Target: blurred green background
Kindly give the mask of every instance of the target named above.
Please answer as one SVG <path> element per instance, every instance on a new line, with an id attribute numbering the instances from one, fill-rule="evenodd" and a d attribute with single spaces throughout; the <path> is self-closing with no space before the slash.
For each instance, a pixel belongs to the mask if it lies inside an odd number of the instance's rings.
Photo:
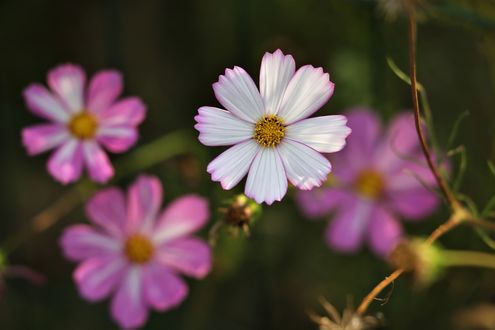
<path id="1" fill-rule="evenodd" d="M 232 192 L 223 192 L 206 174 L 206 164 L 223 149 L 202 147 L 196 142 L 193 117 L 200 105 L 217 105 L 211 86 L 226 67 L 242 66 L 257 80 L 262 54 L 277 48 L 294 55 L 298 66 L 309 63 L 324 67 L 336 85 L 335 95 L 317 115 L 342 113 L 349 107 L 359 105 L 373 107 L 386 120 L 411 105 L 409 88 L 390 71 L 385 60 L 388 55 L 403 69 L 407 68 L 407 34 L 405 18 L 387 21 L 374 0 L 251 0 L 125 1 L 1 0 L 0 5 L 0 138 L 1 143 L 0 244 L 24 229 L 34 215 L 70 189 L 54 182 L 45 170 L 46 155 L 32 158 L 27 156 L 20 143 L 20 128 L 39 121 L 27 111 L 21 96 L 22 89 L 32 82 L 44 82 L 47 71 L 61 62 L 72 62 L 82 64 L 90 75 L 103 68 L 115 68 L 124 72 L 126 95 L 139 95 L 148 104 L 148 116 L 140 131 L 142 136 L 137 148 L 177 129 L 187 129 L 193 138 L 186 154 L 160 162 L 145 172 L 160 176 L 164 185 L 166 203 L 183 193 L 194 192 L 210 197 L 212 208 L 211 225 L 220 218 L 215 210 L 225 198 L 242 191 L 243 184 Z M 226 330 L 247 329 L 317 329 L 307 316 L 309 310 L 320 311 L 317 298 L 322 295 L 340 308 L 347 307 L 348 296 L 357 305 L 362 297 L 389 272 L 388 266 L 365 249 L 358 255 L 346 256 L 333 253 L 321 238 L 327 221 L 309 222 L 299 212 L 288 195 L 284 201 L 266 209 L 248 239 L 222 235 L 215 249 L 215 269 L 206 280 L 190 282 L 190 296 L 178 309 L 162 313 L 152 313 L 146 329 Z M 482 206 L 494 193 L 495 181 L 485 163 L 495 156 L 495 0 L 466 1 L 433 1 L 419 27 L 418 78 L 428 91 L 440 144 L 445 146 L 457 116 L 468 109 L 471 114 L 462 124 L 454 146 L 464 144 L 469 164 L 461 190 Z M 21 279 L 8 279 L 0 301 L 0 329 L 116 329 L 110 318 L 107 301 L 92 305 L 80 299 L 71 278 L 74 265 L 63 259 L 57 241 L 62 229 L 70 223 L 87 221 L 80 205 L 49 230 L 28 239 L 9 256 L 12 264 L 25 264 L 44 274 L 48 280 L 44 286 L 34 286 Z M 452 329 L 452 316 L 464 308 L 480 303 L 495 303 L 495 272 L 486 270 L 455 269 L 427 290 L 416 290 L 408 277 L 397 281 L 388 305 L 373 303 L 371 312 L 384 312 L 388 329 Z M 440 241 L 447 247 L 487 250 L 470 228 L 458 228 Z M 448 216 L 445 205 L 432 217 L 419 224 L 405 224 L 409 234 L 426 235 Z M 130 175 L 118 181 L 124 187 L 134 178 Z M 112 159 L 117 161 L 126 155 L 113 155 Z M 457 168 L 458 158 L 451 162 Z"/>

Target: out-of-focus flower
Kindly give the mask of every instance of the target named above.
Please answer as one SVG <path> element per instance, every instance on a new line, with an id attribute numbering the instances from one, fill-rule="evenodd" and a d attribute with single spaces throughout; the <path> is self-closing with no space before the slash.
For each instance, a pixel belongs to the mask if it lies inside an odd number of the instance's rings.
<path id="1" fill-rule="evenodd" d="M 194 195 L 184 196 L 174 201 L 161 213 L 162 189 L 160 181 L 155 177 L 141 176 L 129 189 L 126 200 L 124 193 L 116 188 L 108 188 L 94 195 L 86 205 L 86 211 L 95 226 L 85 225 L 73 225 L 64 232 L 60 242 L 66 257 L 81 263 L 74 272 L 74 279 L 82 296 L 89 301 L 98 301 L 112 294 L 111 312 L 113 317 L 122 327 L 131 328 L 143 325 L 146 321 L 149 308 L 164 311 L 180 304 L 185 298 L 188 292 L 187 284 L 177 275 L 180 273 L 197 278 L 202 278 L 209 273 L 212 261 L 210 247 L 204 242 L 190 235 L 205 225 L 209 215 L 207 200 Z"/>
<path id="2" fill-rule="evenodd" d="M 320 330 L 369 330 L 374 329 L 384 324 L 383 315 L 372 316 L 370 315 L 362 316 L 357 313 L 351 308 L 346 308 L 341 315 L 334 306 L 324 299 L 321 299 L 321 303 L 327 314 L 326 316 L 321 316 L 313 314 L 310 314 L 311 319 L 318 324 Z"/>
<path id="3" fill-rule="evenodd" d="M 306 119 L 324 105 L 333 94 L 334 84 L 330 82 L 328 73 L 324 73 L 322 69 L 307 65 L 295 71 L 295 62 L 292 56 L 284 54 L 279 49 L 272 54 L 266 52 L 261 63 L 260 82 L 260 91 L 246 71 L 239 67 L 228 69 L 213 86 L 217 100 L 228 110 L 211 107 L 199 107 L 195 128 L 200 132 L 199 139 L 206 146 L 233 146 L 221 154 L 208 165 L 208 170 L 214 181 L 219 181 L 224 189 L 231 189 L 248 173 L 245 194 L 260 203 L 264 202 L 268 204 L 281 200 L 286 193 L 289 181 L 300 189 L 309 190 L 323 183 L 331 169 L 330 162 L 319 153 L 337 152 L 342 149 L 350 130 L 346 125 L 346 118 L 340 115 L 328 116 Z"/>
<path id="4" fill-rule="evenodd" d="M 104 148 L 111 152 L 120 153 L 129 149 L 138 139 L 137 126 L 144 120 L 146 107 L 138 97 L 129 97 L 117 100 L 123 89 L 122 75 L 118 72 L 111 70 L 102 71 L 94 75 L 86 88 L 86 74 L 80 66 L 65 63 L 48 72 L 47 80 L 50 91 L 40 84 L 32 84 L 25 89 L 24 96 L 28 108 L 36 115 L 48 120 L 49 123 L 39 124 L 25 128 L 22 132 L 23 143 L 30 155 L 35 155 L 56 148 L 48 163 L 48 171 L 57 180 L 65 184 L 79 180 L 83 167 L 88 169 L 90 178 L 97 182 L 105 182 L 113 176 L 114 170 Z"/>
<path id="5" fill-rule="evenodd" d="M 333 177 L 336 182 L 333 187 L 326 187 L 308 192 L 300 192 L 297 196 L 298 204 L 308 217 L 319 217 L 335 210 L 335 216 L 324 235 L 329 245 L 342 252 L 356 252 L 366 238 L 375 253 L 382 256 L 388 253 L 401 237 L 402 230 L 396 216 L 414 220 L 419 220 L 434 211 L 439 202 L 437 196 L 423 185 L 435 186 L 435 180 L 424 160 L 416 133 L 412 114 L 404 113 L 394 118 L 385 134 L 381 134 L 380 121 L 371 110 L 357 109 L 348 113 L 349 125 L 354 133 L 349 137 L 347 148 L 331 159 L 335 166 Z"/>

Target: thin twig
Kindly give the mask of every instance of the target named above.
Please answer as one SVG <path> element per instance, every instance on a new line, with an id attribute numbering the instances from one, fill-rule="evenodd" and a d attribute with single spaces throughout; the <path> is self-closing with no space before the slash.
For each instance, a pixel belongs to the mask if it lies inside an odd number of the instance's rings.
<path id="1" fill-rule="evenodd" d="M 421 123 L 421 118 L 418 95 L 417 86 L 416 52 L 416 12 L 414 6 L 409 7 L 409 52 L 411 87 L 411 91 L 414 110 L 415 125 L 416 129 L 423 153 L 427 161 L 429 167 L 439 187 L 445 196 L 451 208 L 453 209 L 457 208 L 459 204 L 454 195 L 441 175 L 435 164 L 424 135 L 423 129 Z"/>

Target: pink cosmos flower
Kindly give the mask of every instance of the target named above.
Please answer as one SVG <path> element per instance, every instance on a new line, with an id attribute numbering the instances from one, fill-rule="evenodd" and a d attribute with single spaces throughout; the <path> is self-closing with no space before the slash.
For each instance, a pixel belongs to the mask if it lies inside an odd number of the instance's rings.
<path id="1" fill-rule="evenodd" d="M 86 89 L 86 74 L 80 66 L 65 63 L 49 71 L 47 79 L 50 91 L 40 84 L 32 84 L 25 89 L 24 96 L 28 108 L 36 115 L 48 120 L 49 123 L 39 124 L 23 129 L 22 138 L 29 155 L 35 155 L 56 148 L 48 163 L 48 171 L 57 180 L 65 184 L 79 180 L 83 167 L 88 168 L 90 179 L 102 183 L 108 181 L 115 173 L 107 155 L 102 146 L 111 152 L 120 153 L 129 149 L 138 139 L 137 126 L 144 120 L 146 107 L 138 97 L 129 97 L 117 100 L 123 89 L 122 77 L 119 72 L 111 70 L 101 71 L 94 75 Z"/>
<path id="2" fill-rule="evenodd" d="M 401 114 L 394 118 L 385 134 L 382 134 L 379 119 L 371 110 L 357 109 L 348 113 L 349 125 L 353 132 L 344 151 L 331 158 L 335 168 L 332 187 L 326 187 L 310 192 L 300 192 L 297 196 L 298 204 L 308 217 L 319 217 L 335 210 L 335 217 L 328 227 L 325 236 L 329 245 L 342 252 L 353 252 L 359 249 L 362 243 L 366 239 L 375 253 L 382 255 L 387 254 L 401 236 L 402 232 L 398 217 L 414 220 L 419 220 L 432 212 L 437 206 L 439 201 L 436 195 L 424 187 L 423 183 L 435 187 L 435 181 L 421 152 L 412 114 L 407 113 Z"/>
<path id="3" fill-rule="evenodd" d="M 285 55 L 279 49 L 272 54 L 267 52 L 262 59 L 260 75 L 260 91 L 251 78 L 242 68 L 227 69 L 213 86 L 216 97 L 226 110 L 207 106 L 199 108 L 195 128 L 200 132 L 199 139 L 206 146 L 233 146 L 221 154 L 209 164 L 207 170 L 212 176 L 212 180 L 219 181 L 224 189 L 232 189 L 248 172 L 245 194 L 260 203 L 264 202 L 268 204 L 281 200 L 287 191 L 288 180 L 300 189 L 309 190 L 325 181 L 331 169 L 331 163 L 319 153 L 337 152 L 343 148 L 350 130 L 346 125 L 346 118 L 340 115 L 328 116 L 306 119 L 324 105 L 333 94 L 334 84 L 330 82 L 328 73 L 324 73 L 322 69 L 306 65 L 295 71 L 295 61 L 291 55 Z"/>
<path id="4" fill-rule="evenodd" d="M 111 312 L 113 317 L 122 327 L 131 328 L 142 326 L 146 321 L 149 308 L 164 311 L 180 304 L 185 298 L 188 292 L 187 284 L 180 278 L 179 273 L 202 279 L 209 273 L 212 264 L 210 247 L 204 242 L 190 235 L 204 226 L 209 216 L 207 200 L 194 195 L 183 196 L 173 202 L 161 213 L 162 189 L 160 181 L 156 177 L 140 176 L 130 188 L 126 198 L 121 190 L 114 188 L 108 188 L 94 195 L 86 205 L 86 212 L 94 225 L 74 225 L 65 230 L 60 241 L 65 257 L 80 263 L 74 273 L 74 279 L 78 286 L 81 296 L 90 301 L 99 301 L 112 294 Z"/>

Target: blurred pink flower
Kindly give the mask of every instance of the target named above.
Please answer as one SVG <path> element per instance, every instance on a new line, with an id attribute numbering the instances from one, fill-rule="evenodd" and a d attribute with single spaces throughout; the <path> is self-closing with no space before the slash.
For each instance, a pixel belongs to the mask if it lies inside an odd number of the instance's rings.
<path id="1" fill-rule="evenodd" d="M 212 176 L 212 180 L 219 181 L 224 189 L 231 189 L 247 175 L 245 194 L 260 203 L 264 202 L 268 204 L 281 200 L 286 193 L 289 181 L 300 189 L 309 190 L 325 181 L 331 169 L 331 163 L 319 153 L 331 153 L 341 150 L 350 131 L 346 124 L 346 117 L 338 115 L 305 119 L 322 107 L 333 94 L 334 85 L 329 79 L 329 75 L 320 68 L 306 65 L 295 71 L 295 61 L 291 55 L 285 55 L 278 49 L 273 54 L 265 53 L 261 65 L 259 90 L 247 72 L 238 66 L 227 70 L 213 86 L 216 97 L 226 110 L 207 106 L 199 108 L 195 128 L 200 132 L 199 139 L 206 146 L 233 146 L 221 154 L 209 164 L 207 170 Z"/>
<path id="2" fill-rule="evenodd" d="M 161 214 L 162 192 L 161 182 L 156 178 L 147 176 L 140 176 L 130 188 L 126 199 L 123 192 L 116 188 L 108 188 L 94 195 L 86 205 L 87 213 L 94 225 L 74 225 L 65 230 L 60 242 L 66 257 L 71 260 L 81 262 L 73 274 L 82 297 L 90 301 L 98 301 L 112 294 L 111 312 L 113 317 L 122 327 L 131 328 L 142 326 L 146 322 L 149 308 L 164 311 L 176 306 L 184 300 L 188 292 L 187 284 L 178 276 L 180 273 L 200 279 L 209 273 L 212 264 L 210 248 L 205 242 L 190 235 L 205 225 L 209 216 L 208 204 L 206 200 L 194 195 L 184 196 L 174 201 Z"/>
<path id="3" fill-rule="evenodd" d="M 102 146 L 111 152 L 118 153 L 128 150 L 138 139 L 137 126 L 144 120 L 146 107 L 138 97 L 129 97 L 117 100 L 123 89 L 122 75 L 117 71 L 107 70 L 95 74 L 86 89 L 86 74 L 80 66 L 65 63 L 48 72 L 48 91 L 42 84 L 32 84 L 24 90 L 24 98 L 29 109 L 37 116 L 47 119 L 49 123 L 37 124 L 22 130 L 22 138 L 29 155 L 35 155 L 56 148 L 48 163 L 48 171 L 56 179 L 65 184 L 79 180 L 83 167 L 88 168 L 90 179 L 102 183 L 108 181 L 115 173 L 108 157 Z"/>
<path id="4" fill-rule="evenodd" d="M 298 204 L 307 217 L 319 217 L 335 210 L 335 217 L 328 227 L 325 236 L 329 245 L 342 252 L 354 252 L 360 248 L 362 242 L 366 239 L 375 253 L 382 255 L 386 255 L 402 235 L 402 228 L 396 217 L 400 216 L 407 219 L 418 220 L 433 212 L 439 202 L 437 195 L 425 188 L 423 183 L 435 188 L 436 183 L 428 167 L 421 151 L 415 128 L 413 115 L 408 113 L 400 114 L 393 119 L 386 133 L 382 135 L 379 119 L 371 110 L 357 109 L 348 113 L 349 125 L 353 131 L 347 142 L 345 150 L 331 158 L 335 166 L 333 187 L 326 187 L 310 192 L 300 192 L 297 196 Z"/>

